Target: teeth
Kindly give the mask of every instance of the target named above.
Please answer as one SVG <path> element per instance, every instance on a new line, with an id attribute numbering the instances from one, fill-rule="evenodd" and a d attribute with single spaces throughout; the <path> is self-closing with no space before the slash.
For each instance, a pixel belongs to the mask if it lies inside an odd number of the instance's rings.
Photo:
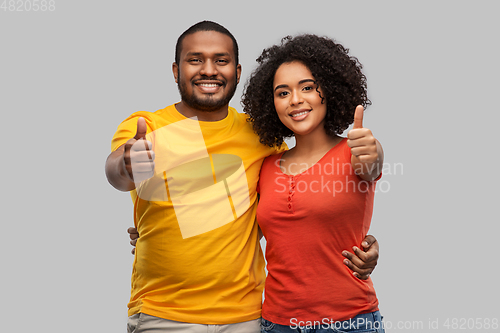
<path id="1" fill-rule="evenodd" d="M 304 115 L 308 113 L 310 111 L 302 111 L 304 112 L 300 112 L 292 115 L 292 117 L 296 117 Z"/>
<path id="2" fill-rule="evenodd" d="M 199 84 L 200 86 L 207 87 L 218 87 L 218 84 Z"/>

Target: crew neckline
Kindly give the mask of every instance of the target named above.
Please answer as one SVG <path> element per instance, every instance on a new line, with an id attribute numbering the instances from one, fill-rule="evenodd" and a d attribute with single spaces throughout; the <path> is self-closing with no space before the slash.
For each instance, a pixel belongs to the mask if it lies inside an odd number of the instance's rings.
<path id="1" fill-rule="evenodd" d="M 193 119 L 194 117 L 189 118 L 185 116 L 177 110 L 176 105 L 180 103 L 181 102 L 179 102 L 170 106 L 173 110 L 172 112 L 177 119 L 182 120 L 188 120 L 195 121 L 199 123 L 201 127 L 210 128 L 222 128 L 233 122 L 234 115 L 235 109 L 229 106 L 228 107 L 228 113 L 226 117 L 220 120 L 214 121 L 205 121 L 201 120 Z"/>
<path id="2" fill-rule="evenodd" d="M 348 138 L 344 138 L 334 146 L 327 151 L 321 158 L 308 168 L 305 170 L 299 173 L 295 174 L 289 174 L 282 171 L 281 167 L 281 159 L 283 155 L 286 151 L 283 152 L 278 155 L 277 158 L 280 162 L 280 163 L 274 163 L 276 168 L 278 169 L 280 173 L 286 176 L 291 177 L 297 177 L 306 173 L 313 168 L 329 155 L 332 152 L 336 149 L 340 147 L 347 139 Z"/>

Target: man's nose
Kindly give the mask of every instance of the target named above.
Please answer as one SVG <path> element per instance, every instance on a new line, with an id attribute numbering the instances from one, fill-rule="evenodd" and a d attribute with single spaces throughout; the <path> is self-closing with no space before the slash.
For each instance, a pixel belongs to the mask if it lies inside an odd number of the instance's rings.
<path id="1" fill-rule="evenodd" d="M 208 61 L 204 62 L 200 71 L 200 75 L 211 76 L 216 76 L 218 73 L 216 65 L 212 62 L 211 61 Z"/>

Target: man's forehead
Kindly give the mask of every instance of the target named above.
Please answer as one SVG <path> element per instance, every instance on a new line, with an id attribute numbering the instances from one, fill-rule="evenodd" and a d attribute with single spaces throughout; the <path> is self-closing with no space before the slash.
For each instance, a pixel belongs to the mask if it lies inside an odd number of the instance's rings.
<path id="1" fill-rule="evenodd" d="M 189 51 L 189 50 L 185 53 L 188 55 L 202 55 L 207 52 L 201 51 Z M 232 54 L 229 52 L 215 52 L 215 55 L 218 56 L 227 56 Z"/>
<path id="2" fill-rule="evenodd" d="M 197 55 L 203 55 L 210 54 L 222 56 L 234 56 L 233 43 L 232 39 L 227 35 L 214 31 L 199 31 L 186 36 L 182 42 L 182 54 Z"/>

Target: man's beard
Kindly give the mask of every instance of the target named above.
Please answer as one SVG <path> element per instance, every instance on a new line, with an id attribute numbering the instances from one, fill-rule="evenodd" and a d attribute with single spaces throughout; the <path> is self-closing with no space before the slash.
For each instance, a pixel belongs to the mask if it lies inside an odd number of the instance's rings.
<path id="1" fill-rule="evenodd" d="M 226 85 L 229 89 L 225 95 L 222 98 L 216 99 L 213 98 L 213 94 L 205 94 L 202 99 L 198 97 L 193 93 L 188 95 L 185 82 L 184 84 L 178 83 L 178 89 L 181 96 L 182 101 L 191 108 L 197 110 L 208 112 L 212 112 L 216 111 L 225 106 L 228 105 L 234 94 L 236 90 L 236 84 L 230 87 Z M 180 82 L 183 80 L 177 80 Z"/>

